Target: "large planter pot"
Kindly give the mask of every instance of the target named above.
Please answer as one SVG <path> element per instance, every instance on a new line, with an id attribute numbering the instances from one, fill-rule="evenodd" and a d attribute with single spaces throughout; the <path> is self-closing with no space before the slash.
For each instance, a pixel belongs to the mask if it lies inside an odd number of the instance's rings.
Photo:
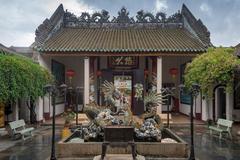
<path id="1" fill-rule="evenodd" d="M 64 139 L 68 138 L 68 137 L 72 135 L 70 134 L 72 134 L 70 129 L 68 128 L 70 127 L 64 127 L 62 131 L 61 138 Z"/>

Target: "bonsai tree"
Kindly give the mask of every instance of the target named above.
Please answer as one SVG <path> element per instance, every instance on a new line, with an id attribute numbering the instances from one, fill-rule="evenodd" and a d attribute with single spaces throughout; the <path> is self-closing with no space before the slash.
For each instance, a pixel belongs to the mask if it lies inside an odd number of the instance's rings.
<path id="1" fill-rule="evenodd" d="M 207 52 L 207 53 L 202 54 L 193 59 L 192 63 L 187 64 L 187 66 L 185 70 L 185 77 L 184 75 L 185 85 L 189 88 L 194 83 L 198 83 L 201 87 L 202 92 L 207 96 L 211 97 L 213 90 L 214 86 L 218 84 L 226 85 L 226 89 L 228 92 L 232 90 L 232 88 L 234 77 L 234 69 L 240 64 L 240 60 L 234 55 L 234 49 L 232 48 L 226 48 L 221 47 L 217 48 L 210 48 Z"/>
<path id="2" fill-rule="evenodd" d="M 67 111 L 63 113 L 63 115 L 65 119 L 65 127 L 69 127 L 71 125 L 71 121 L 74 120 L 75 116 L 75 113 L 73 111 L 69 110 L 67 110 Z"/>
<path id="3" fill-rule="evenodd" d="M 46 69 L 42 67 L 38 64 L 33 62 L 32 60 L 28 58 L 10 54 L 5 55 L 0 53 L 0 103 L 7 104 L 13 104 L 17 102 L 18 100 L 23 99 L 21 100 L 26 100 L 26 102 L 30 102 L 29 108 L 35 108 L 31 106 L 34 106 L 35 102 L 39 97 L 44 95 L 43 87 L 48 83 L 52 82 L 52 76 Z"/>

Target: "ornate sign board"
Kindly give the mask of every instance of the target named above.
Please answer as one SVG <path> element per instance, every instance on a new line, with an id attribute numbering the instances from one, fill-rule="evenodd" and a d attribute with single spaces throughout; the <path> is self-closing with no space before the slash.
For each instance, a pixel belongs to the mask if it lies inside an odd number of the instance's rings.
<path id="1" fill-rule="evenodd" d="M 138 66 L 138 57 L 130 56 L 113 56 L 108 58 L 109 67 L 112 68 L 137 68 Z"/>

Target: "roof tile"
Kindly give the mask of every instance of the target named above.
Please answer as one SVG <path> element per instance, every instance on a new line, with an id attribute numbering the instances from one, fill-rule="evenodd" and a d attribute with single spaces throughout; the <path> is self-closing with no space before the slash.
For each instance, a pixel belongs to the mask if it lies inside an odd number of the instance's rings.
<path id="1" fill-rule="evenodd" d="M 57 51 L 65 52 L 72 51 L 82 51 L 105 52 L 134 52 L 138 51 L 151 52 L 187 52 L 185 51 L 199 52 L 206 51 L 206 47 L 200 41 L 184 28 L 172 29 L 168 28 L 150 29 L 145 28 L 137 29 L 106 29 L 102 28 L 98 29 L 84 28 L 64 28 L 45 42 L 38 50 L 42 52 Z"/>

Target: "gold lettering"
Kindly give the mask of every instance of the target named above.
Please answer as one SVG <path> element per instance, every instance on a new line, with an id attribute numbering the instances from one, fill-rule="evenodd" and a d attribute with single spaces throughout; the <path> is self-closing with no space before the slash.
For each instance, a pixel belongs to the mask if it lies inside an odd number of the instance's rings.
<path id="1" fill-rule="evenodd" d="M 118 57 L 115 59 L 116 65 L 121 65 L 121 60 L 122 62 L 123 57 Z"/>
<path id="2" fill-rule="evenodd" d="M 125 65 L 133 65 L 133 61 L 132 57 L 126 57 L 125 60 Z"/>

